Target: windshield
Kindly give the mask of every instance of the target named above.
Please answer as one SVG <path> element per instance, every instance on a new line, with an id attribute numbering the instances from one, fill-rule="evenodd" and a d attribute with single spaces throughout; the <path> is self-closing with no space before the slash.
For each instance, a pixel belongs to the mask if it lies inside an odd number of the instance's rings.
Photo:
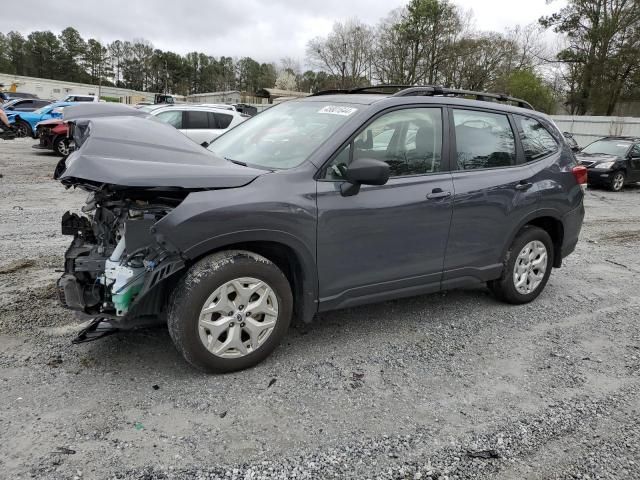
<path id="1" fill-rule="evenodd" d="M 317 147 L 326 140 L 352 116 L 356 113 L 359 107 L 345 104 L 335 104 L 324 102 L 290 101 L 270 108 L 236 127 L 214 140 L 208 148 L 217 155 L 226 159 L 245 163 L 249 165 L 277 169 L 284 169 L 296 167 L 305 161 Z"/>
<path id="2" fill-rule="evenodd" d="M 632 142 L 616 140 L 599 140 L 582 149 L 582 153 L 593 154 L 603 154 L 614 155 L 622 157 L 625 155 Z"/>

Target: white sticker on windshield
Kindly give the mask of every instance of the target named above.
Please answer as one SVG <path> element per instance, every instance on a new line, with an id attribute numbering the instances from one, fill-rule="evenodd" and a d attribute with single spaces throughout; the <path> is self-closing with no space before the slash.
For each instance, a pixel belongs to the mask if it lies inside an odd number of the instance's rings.
<path id="1" fill-rule="evenodd" d="M 324 107 L 318 111 L 318 113 L 333 114 L 335 115 L 348 116 L 352 114 L 357 111 L 357 108 L 342 106 L 329 105 Z"/>
<path id="2" fill-rule="evenodd" d="M 618 144 L 615 146 L 620 147 L 628 147 L 628 144 Z"/>

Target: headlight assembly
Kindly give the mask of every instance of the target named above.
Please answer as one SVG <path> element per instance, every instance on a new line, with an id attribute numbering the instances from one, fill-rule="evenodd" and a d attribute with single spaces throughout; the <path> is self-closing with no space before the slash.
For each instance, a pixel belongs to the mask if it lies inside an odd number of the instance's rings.
<path id="1" fill-rule="evenodd" d="M 614 161 L 609 161 L 611 162 L 606 162 L 600 163 L 595 165 L 594 168 L 601 170 L 607 170 L 611 168 L 616 162 Z"/>

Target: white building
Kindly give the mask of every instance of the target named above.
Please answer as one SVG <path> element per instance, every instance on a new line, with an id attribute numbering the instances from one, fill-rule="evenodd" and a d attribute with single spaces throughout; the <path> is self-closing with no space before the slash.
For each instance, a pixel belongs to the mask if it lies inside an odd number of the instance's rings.
<path id="1" fill-rule="evenodd" d="M 122 103 L 154 102 L 154 92 L 142 92 L 129 89 L 106 86 L 99 87 L 95 85 L 31 77 L 0 73 L 0 84 L 4 85 L 4 89 L 9 89 L 14 83 L 16 86 L 16 91 L 21 92 L 34 94 L 42 99 L 59 100 L 72 93 L 74 94 L 91 95 L 105 97 L 119 98 Z M 176 96 L 177 101 L 185 101 L 185 97 Z"/>
<path id="2" fill-rule="evenodd" d="M 232 90 L 234 91 L 225 91 L 196 94 L 191 94 L 186 97 L 187 102 L 200 104 L 209 103 L 213 104 L 218 103 L 233 104 L 240 103 L 240 99 L 241 95 L 239 91 Z"/>

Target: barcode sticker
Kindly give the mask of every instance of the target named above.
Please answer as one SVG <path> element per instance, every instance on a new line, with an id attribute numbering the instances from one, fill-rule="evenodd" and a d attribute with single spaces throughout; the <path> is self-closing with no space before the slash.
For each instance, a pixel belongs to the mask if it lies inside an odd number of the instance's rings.
<path id="1" fill-rule="evenodd" d="M 319 110 L 318 113 L 333 114 L 335 115 L 348 116 L 352 114 L 358 110 L 356 108 L 343 106 L 328 105 Z"/>

